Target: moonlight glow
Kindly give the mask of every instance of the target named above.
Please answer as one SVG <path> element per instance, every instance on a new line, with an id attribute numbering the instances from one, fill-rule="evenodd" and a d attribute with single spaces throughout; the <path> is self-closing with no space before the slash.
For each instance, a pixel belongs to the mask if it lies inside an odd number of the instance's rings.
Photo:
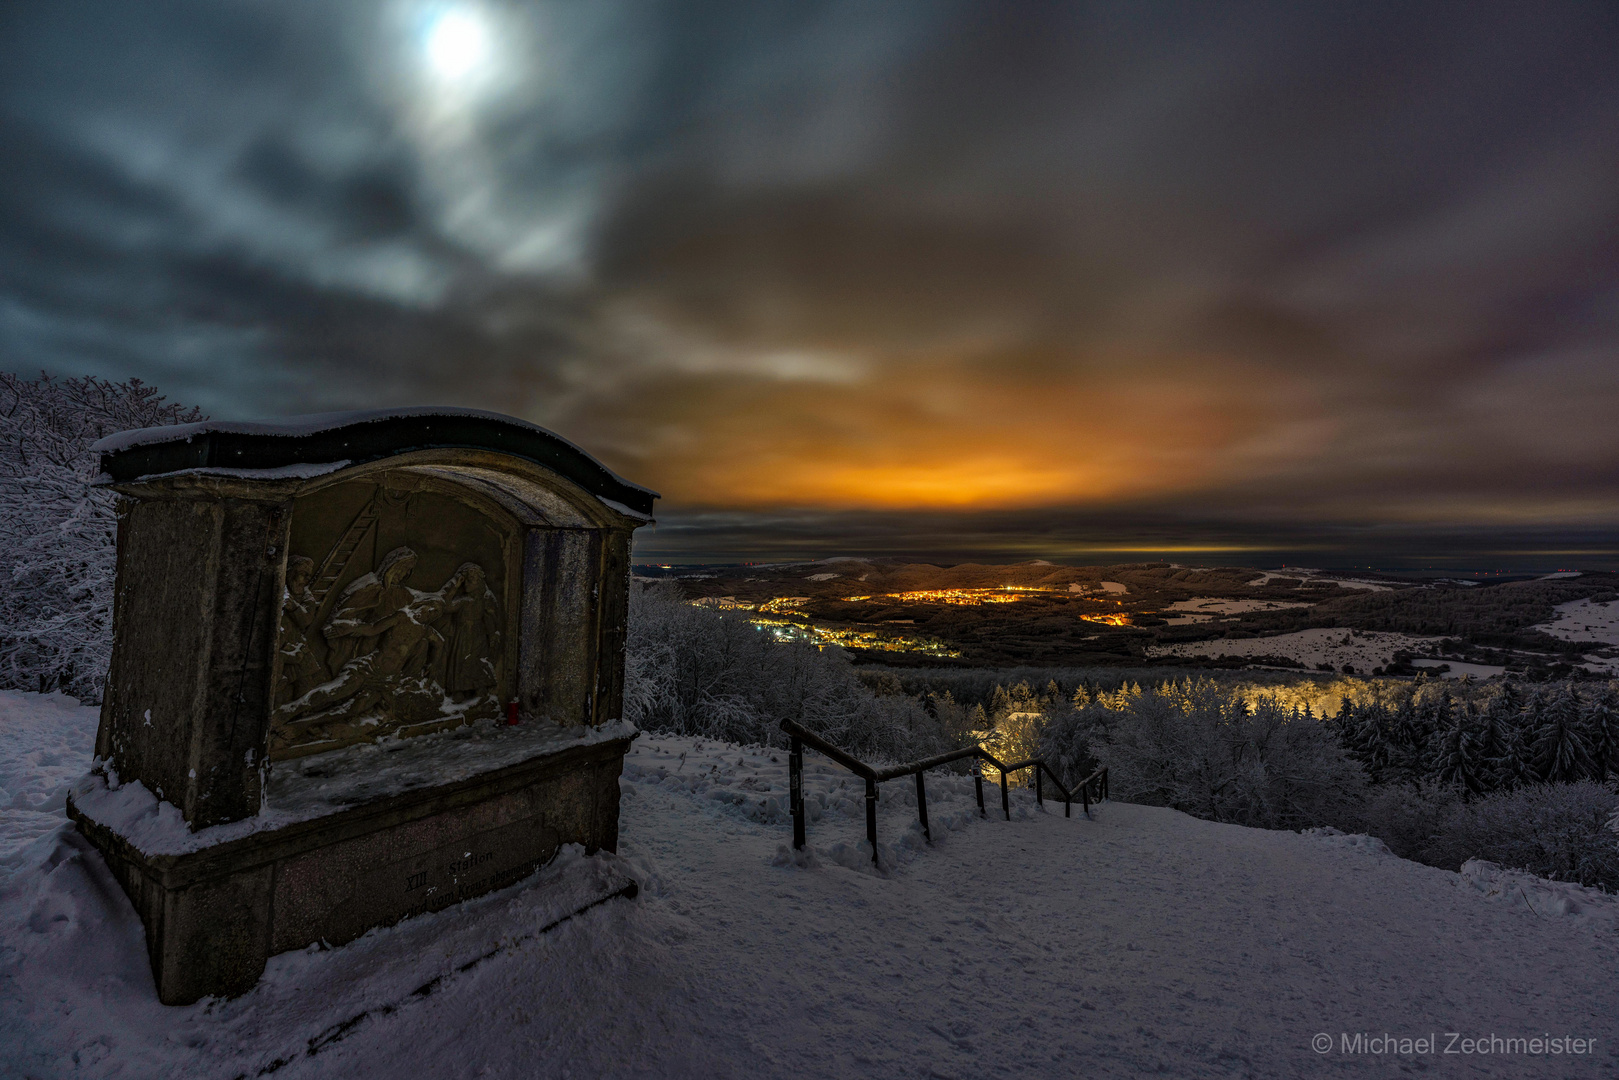
<path id="1" fill-rule="evenodd" d="M 461 84 L 477 81 L 486 74 L 493 61 L 493 43 L 489 24 L 479 13 L 466 7 L 452 7 L 439 12 L 428 22 L 424 40 L 425 56 L 434 74 L 446 83 Z"/>

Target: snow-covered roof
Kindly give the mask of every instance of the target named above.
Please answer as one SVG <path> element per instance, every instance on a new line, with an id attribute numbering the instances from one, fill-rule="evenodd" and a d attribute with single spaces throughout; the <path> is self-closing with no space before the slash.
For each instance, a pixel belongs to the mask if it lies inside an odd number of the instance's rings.
<path id="1" fill-rule="evenodd" d="M 640 515 L 650 515 L 658 493 L 623 479 L 578 446 L 551 431 L 515 417 L 482 410 L 438 406 L 304 415 L 272 421 L 214 421 L 140 429 L 110 435 L 91 447 L 101 455 L 101 469 L 117 484 L 195 469 L 268 470 L 341 461 L 357 464 L 424 449 L 463 448 L 505 453 L 537 463 L 566 477 L 600 498 L 620 504 Z"/>

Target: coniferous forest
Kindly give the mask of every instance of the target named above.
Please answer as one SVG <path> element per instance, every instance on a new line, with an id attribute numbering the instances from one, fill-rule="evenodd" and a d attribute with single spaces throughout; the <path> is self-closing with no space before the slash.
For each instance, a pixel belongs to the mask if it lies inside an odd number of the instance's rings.
<path id="1" fill-rule="evenodd" d="M 1349 755 L 1362 764 L 1372 783 L 1442 784 L 1474 796 L 1535 783 L 1603 782 L 1619 773 L 1619 692 L 1606 682 L 1582 691 L 1571 681 L 1527 686 L 1510 680 L 1504 681 L 1482 701 L 1442 690 L 1420 701 L 1415 695 L 1393 707 L 1376 701 L 1359 705 L 1346 700 L 1331 724 Z"/>

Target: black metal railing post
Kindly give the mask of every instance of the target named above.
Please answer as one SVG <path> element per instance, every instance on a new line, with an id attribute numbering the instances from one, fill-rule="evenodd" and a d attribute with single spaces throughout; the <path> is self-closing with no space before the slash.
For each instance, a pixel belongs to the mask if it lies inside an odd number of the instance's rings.
<path id="1" fill-rule="evenodd" d="M 1055 771 L 1051 770 L 1042 760 L 1036 767 L 1038 771 L 1050 775 L 1062 797 L 1065 804 L 1065 818 L 1071 817 L 1071 808 L 1072 794 Z"/>
<path id="2" fill-rule="evenodd" d="M 928 818 L 924 775 L 924 771 L 919 769 L 915 774 L 917 801 L 919 818 L 926 840 L 931 844 L 931 833 Z"/>
<path id="3" fill-rule="evenodd" d="M 803 791 L 803 743 L 801 737 L 793 736 L 790 743 L 789 763 L 790 781 L 790 804 L 793 821 L 793 845 L 796 850 L 803 850 L 806 845 L 806 827 Z"/>
<path id="4" fill-rule="evenodd" d="M 1003 811 L 1006 820 L 1010 822 L 1008 781 L 1006 769 L 1002 768 L 999 772 Z"/>
<path id="5" fill-rule="evenodd" d="M 878 797 L 876 780 L 872 777 L 868 776 L 865 781 L 866 787 L 866 803 L 867 837 L 871 847 L 873 864 L 878 865 L 877 836 L 877 805 Z"/>
<path id="6" fill-rule="evenodd" d="M 987 818 L 984 796 L 982 763 L 975 758 L 972 764 L 972 773 L 974 781 L 978 806 L 981 818 Z"/>

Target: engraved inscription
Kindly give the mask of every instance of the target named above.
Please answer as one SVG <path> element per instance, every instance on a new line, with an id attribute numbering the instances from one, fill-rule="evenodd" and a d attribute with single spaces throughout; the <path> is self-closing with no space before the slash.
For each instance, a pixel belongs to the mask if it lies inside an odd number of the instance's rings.
<path id="1" fill-rule="evenodd" d="M 434 852 L 427 867 L 405 873 L 398 919 L 442 908 L 518 882 L 554 857 L 560 842 L 554 830 L 546 829 L 537 819 L 523 824 L 516 830 L 509 827 L 495 832 L 506 837 L 519 830 L 524 834 L 523 853 L 515 858 L 512 849 Z M 495 833 L 473 839 L 481 845 L 495 840 Z M 374 888 L 366 892 L 378 897 L 389 890 Z M 422 859 L 408 861 L 407 867 L 423 866 Z M 459 857 L 445 858 L 448 853 Z"/>
<path id="2" fill-rule="evenodd" d="M 468 851 L 463 857 L 449 864 L 446 869 L 447 874 L 454 882 L 462 876 L 487 863 L 494 858 L 493 854 L 488 852 L 477 854 Z"/>

